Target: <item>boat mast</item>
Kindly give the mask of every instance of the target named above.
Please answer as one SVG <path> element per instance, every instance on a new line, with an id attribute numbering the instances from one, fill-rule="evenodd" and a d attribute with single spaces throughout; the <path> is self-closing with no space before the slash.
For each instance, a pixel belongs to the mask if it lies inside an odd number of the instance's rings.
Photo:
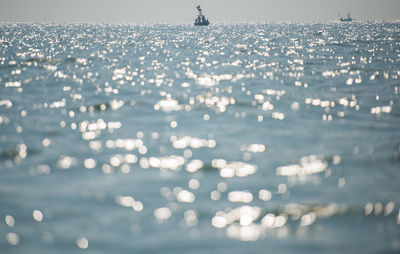
<path id="1" fill-rule="evenodd" d="M 197 7 L 196 7 L 199 12 L 199 16 L 202 16 L 202 10 L 199 4 Z"/>

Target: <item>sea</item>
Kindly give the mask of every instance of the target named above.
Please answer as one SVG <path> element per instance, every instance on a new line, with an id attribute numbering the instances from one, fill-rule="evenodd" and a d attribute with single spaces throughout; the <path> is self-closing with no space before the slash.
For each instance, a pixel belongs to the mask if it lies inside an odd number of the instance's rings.
<path id="1" fill-rule="evenodd" d="M 207 27 L 195 27 L 191 24 L 0 23 L 0 253 L 26 253 L 230 253 L 400 253 L 400 21 L 298 23 L 262 23 L 212 24 Z"/>

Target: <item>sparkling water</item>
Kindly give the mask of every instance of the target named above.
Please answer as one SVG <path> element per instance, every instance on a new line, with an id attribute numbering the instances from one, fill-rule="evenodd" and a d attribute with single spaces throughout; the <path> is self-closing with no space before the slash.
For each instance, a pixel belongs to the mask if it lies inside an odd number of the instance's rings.
<path id="1" fill-rule="evenodd" d="M 36 24 L 0 23 L 0 249 L 2 253 L 81 253 L 83 248 L 92 253 L 386 253 L 400 252 L 400 106 L 399 102 L 400 74 L 400 22 L 332 23 L 216 24 L 207 27 L 184 25 Z"/>

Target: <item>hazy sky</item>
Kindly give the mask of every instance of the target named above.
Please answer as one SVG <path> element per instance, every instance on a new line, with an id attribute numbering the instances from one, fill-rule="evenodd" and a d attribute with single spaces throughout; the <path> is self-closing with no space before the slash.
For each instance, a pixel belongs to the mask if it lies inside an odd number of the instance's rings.
<path id="1" fill-rule="evenodd" d="M 198 3 L 202 6 L 204 14 L 213 22 L 230 22 L 253 21 L 260 22 L 267 21 L 323 21 L 336 20 L 339 12 L 344 15 L 348 12 L 352 13 L 353 18 L 364 20 L 383 19 L 387 20 L 400 19 L 400 0 L 0 0 L 0 21 L 17 21 L 96 22 L 121 22 L 126 23 L 145 22 L 192 23 L 197 13 L 195 7 Z"/>

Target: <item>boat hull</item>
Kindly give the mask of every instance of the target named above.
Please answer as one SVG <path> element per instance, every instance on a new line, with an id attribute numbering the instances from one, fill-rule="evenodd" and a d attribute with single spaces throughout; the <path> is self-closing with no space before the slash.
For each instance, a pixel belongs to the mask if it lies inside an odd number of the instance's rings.
<path id="1" fill-rule="evenodd" d="M 197 26 L 208 26 L 209 25 L 209 21 L 204 21 L 206 22 L 195 22 L 194 25 Z"/>

